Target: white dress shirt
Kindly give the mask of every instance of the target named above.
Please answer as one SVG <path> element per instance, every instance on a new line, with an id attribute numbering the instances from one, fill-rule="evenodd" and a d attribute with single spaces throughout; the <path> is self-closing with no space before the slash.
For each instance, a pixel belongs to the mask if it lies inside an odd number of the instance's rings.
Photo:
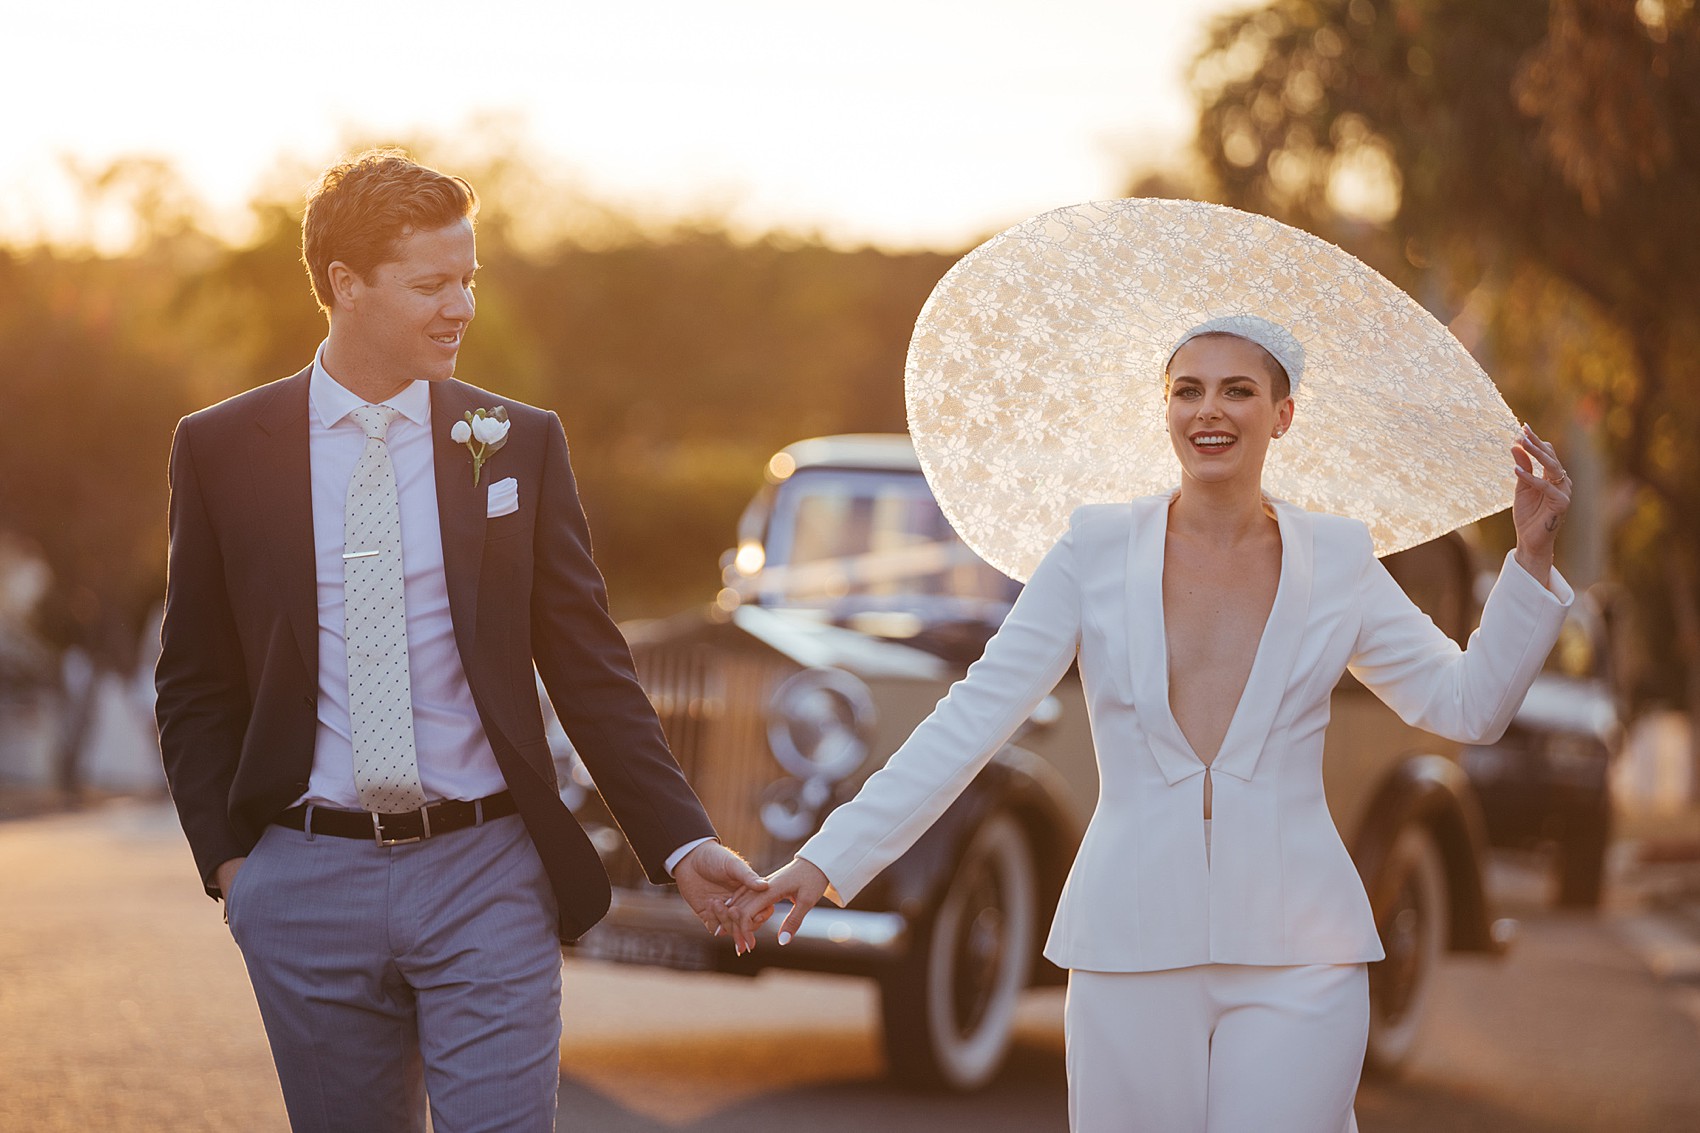
<path id="1" fill-rule="evenodd" d="M 386 438 L 395 474 L 400 512 L 408 649 L 415 742 L 420 781 L 428 801 L 483 798 L 507 787 L 482 727 L 455 641 L 447 588 L 436 490 L 429 385 L 417 380 L 383 403 L 398 410 Z M 310 379 L 309 449 L 316 562 L 319 669 L 315 753 L 307 792 L 297 801 L 347 810 L 362 810 L 354 780 L 349 717 L 347 651 L 345 633 L 344 523 L 347 489 L 367 438 L 348 414 L 365 403 L 325 371 L 321 343 Z M 665 859 L 669 875 L 689 852 L 710 838 L 685 843 Z"/>
<path id="2" fill-rule="evenodd" d="M 417 380 L 383 403 L 399 411 L 386 434 L 399 500 L 413 720 L 420 781 L 428 800 L 481 798 L 504 790 L 507 786 L 482 727 L 455 642 L 446 582 L 436 490 L 429 383 Z M 347 414 L 365 403 L 325 371 L 321 345 L 310 380 L 309 446 L 316 566 L 319 673 L 315 751 L 308 789 L 301 801 L 343 809 L 362 809 L 355 786 L 350 733 L 343 560 L 345 503 L 349 482 L 366 441 L 363 431 Z"/>

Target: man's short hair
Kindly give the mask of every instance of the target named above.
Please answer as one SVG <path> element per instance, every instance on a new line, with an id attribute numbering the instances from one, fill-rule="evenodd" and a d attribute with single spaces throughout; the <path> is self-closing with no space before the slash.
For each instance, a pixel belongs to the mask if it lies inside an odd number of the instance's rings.
<path id="1" fill-rule="evenodd" d="M 477 215 L 478 199 L 468 181 L 418 164 L 401 148 L 387 147 L 365 151 L 327 168 L 308 194 L 302 225 L 302 255 L 318 305 L 328 313 L 334 302 L 328 274 L 329 265 L 339 260 L 366 280 L 375 267 L 393 258 L 396 242 L 415 231 L 438 229 Z"/>

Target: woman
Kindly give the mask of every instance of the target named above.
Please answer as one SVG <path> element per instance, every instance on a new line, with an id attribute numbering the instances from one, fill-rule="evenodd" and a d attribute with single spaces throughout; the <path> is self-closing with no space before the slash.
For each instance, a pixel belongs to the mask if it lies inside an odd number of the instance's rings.
<path id="1" fill-rule="evenodd" d="M 1569 504 L 1569 482 L 1552 447 L 1527 429 L 1511 451 L 1516 539 L 1468 649 L 1460 651 L 1409 601 L 1376 559 L 1364 524 L 1271 501 L 1261 490 L 1266 454 L 1291 426 L 1304 352 L 1285 329 L 1259 317 L 1239 315 L 1202 323 L 1180 338 L 1163 376 L 1169 440 L 1181 464 L 1180 488 L 1168 495 L 1078 509 L 978 662 L 853 800 L 837 810 L 763 892 L 742 896 L 740 912 L 759 919 L 779 900 L 795 903 L 778 936 L 782 945 L 823 895 L 845 903 L 932 823 L 1078 657 L 1098 754 L 1101 796 L 1058 906 L 1045 956 L 1071 972 L 1065 1019 L 1072 1129 L 1298 1133 L 1356 1128 L 1351 1111 L 1369 1023 L 1366 963 L 1383 957 L 1367 897 L 1323 801 L 1321 758 L 1331 690 L 1348 667 L 1409 723 L 1463 742 L 1486 743 L 1502 733 L 1555 640 L 1572 592 L 1552 567 L 1555 534 Z"/>

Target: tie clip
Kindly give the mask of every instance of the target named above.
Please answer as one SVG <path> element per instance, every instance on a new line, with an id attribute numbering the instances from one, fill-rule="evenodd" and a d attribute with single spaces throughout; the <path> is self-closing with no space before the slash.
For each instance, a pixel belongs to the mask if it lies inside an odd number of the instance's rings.
<path id="1" fill-rule="evenodd" d="M 342 555 L 343 560 L 347 560 L 358 559 L 377 556 L 382 553 L 381 550 L 366 550 L 368 551 L 348 552 Z"/>

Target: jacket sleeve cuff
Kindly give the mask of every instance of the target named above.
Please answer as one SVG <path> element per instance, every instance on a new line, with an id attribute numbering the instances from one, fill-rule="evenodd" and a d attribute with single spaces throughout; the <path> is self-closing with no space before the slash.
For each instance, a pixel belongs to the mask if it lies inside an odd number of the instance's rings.
<path id="1" fill-rule="evenodd" d="M 1514 550 L 1507 552 L 1500 575 L 1505 584 L 1529 593 L 1537 599 L 1555 603 L 1561 609 L 1569 609 L 1575 600 L 1574 590 L 1555 567 L 1551 569 L 1549 581 L 1550 587 L 1534 577 L 1517 561 Z"/>

